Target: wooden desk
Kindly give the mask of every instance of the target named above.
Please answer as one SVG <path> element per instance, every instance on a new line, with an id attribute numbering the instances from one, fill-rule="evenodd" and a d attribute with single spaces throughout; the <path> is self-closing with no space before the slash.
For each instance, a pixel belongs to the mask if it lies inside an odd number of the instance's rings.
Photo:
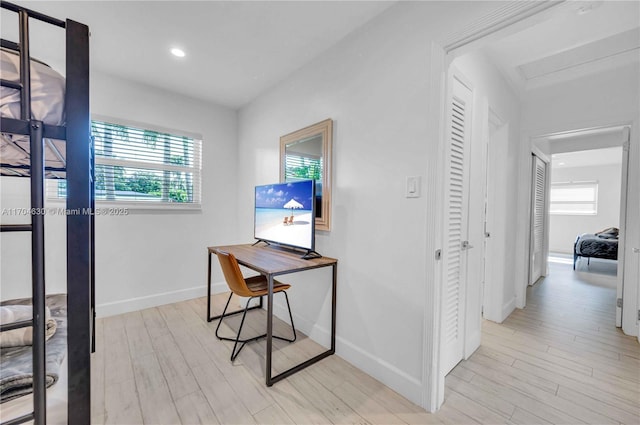
<path id="1" fill-rule="evenodd" d="M 247 244 L 245 245 L 215 246 L 208 248 L 208 264 L 207 319 L 210 322 L 219 318 L 220 316 L 211 317 L 211 279 L 212 255 L 220 251 L 231 253 L 235 256 L 239 264 L 256 271 L 265 276 L 268 281 L 267 310 L 266 385 L 271 386 L 275 383 L 289 376 L 326 357 L 335 353 L 336 308 L 337 264 L 338 260 L 326 257 L 311 259 L 300 259 L 301 253 L 283 249 L 275 246 L 256 246 Z M 275 276 L 299 272 L 328 266 L 332 266 L 332 306 L 331 329 L 331 348 L 324 352 L 275 376 L 271 377 L 272 371 L 273 306 L 273 284 Z M 262 308 L 262 297 L 260 297 L 260 305 L 251 308 Z"/>

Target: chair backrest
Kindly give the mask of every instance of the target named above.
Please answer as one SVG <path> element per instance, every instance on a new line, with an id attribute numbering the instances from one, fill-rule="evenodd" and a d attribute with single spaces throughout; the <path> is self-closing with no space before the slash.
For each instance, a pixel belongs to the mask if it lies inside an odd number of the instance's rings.
<path id="1" fill-rule="evenodd" d="M 233 254 L 220 251 L 218 251 L 217 256 L 227 283 L 232 292 L 239 296 L 249 297 L 254 296 L 252 292 L 247 286 L 236 259 Z"/>

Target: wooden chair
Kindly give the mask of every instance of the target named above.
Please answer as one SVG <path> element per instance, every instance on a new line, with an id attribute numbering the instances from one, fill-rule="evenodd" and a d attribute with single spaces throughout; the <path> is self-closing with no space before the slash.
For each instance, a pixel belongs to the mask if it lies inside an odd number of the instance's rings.
<path id="1" fill-rule="evenodd" d="M 237 261 L 233 254 L 218 251 L 217 256 L 227 283 L 231 292 L 219 322 L 216 328 L 216 337 L 221 340 L 231 341 L 235 342 L 231 355 L 231 361 L 234 361 L 237 356 L 246 343 L 266 337 L 266 333 L 258 336 L 247 339 L 240 339 L 242 329 L 246 315 L 249 306 L 252 299 L 264 296 L 268 294 L 268 283 L 266 277 L 262 275 L 251 277 L 244 279 Z M 236 338 L 221 337 L 218 333 L 219 329 L 224 317 L 239 313 L 239 311 L 227 314 L 226 312 L 233 294 L 243 297 L 249 297 L 244 310 Z M 286 290 L 290 288 L 290 285 L 274 280 L 273 294 L 282 292 L 286 300 L 293 332 L 293 339 L 289 339 L 274 335 L 272 337 L 290 342 L 294 342 L 297 338 L 292 315 Z M 236 350 L 240 342 L 240 347 Z"/>

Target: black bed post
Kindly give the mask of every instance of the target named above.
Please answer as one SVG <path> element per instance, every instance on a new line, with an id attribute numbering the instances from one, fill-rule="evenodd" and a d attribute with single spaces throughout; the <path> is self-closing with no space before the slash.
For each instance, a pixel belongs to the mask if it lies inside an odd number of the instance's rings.
<path id="1" fill-rule="evenodd" d="M 91 160 L 89 94 L 89 27 L 71 20 L 66 20 L 66 122 L 67 142 L 66 146 L 67 164 L 67 208 L 71 213 L 67 215 L 67 282 L 69 385 L 68 390 L 68 424 L 86 425 L 91 423 L 91 252 L 92 243 L 91 236 Z"/>
<path id="2" fill-rule="evenodd" d="M 20 30 L 20 78 L 23 83 L 21 99 L 21 120 L 30 121 L 30 192 L 31 220 L 32 284 L 33 339 L 32 352 L 33 364 L 34 424 L 46 424 L 46 357 L 45 334 L 45 271 L 44 240 L 44 171 L 45 165 L 42 121 L 31 120 L 31 112 L 29 20 L 29 15 L 25 10 L 18 11 Z"/>

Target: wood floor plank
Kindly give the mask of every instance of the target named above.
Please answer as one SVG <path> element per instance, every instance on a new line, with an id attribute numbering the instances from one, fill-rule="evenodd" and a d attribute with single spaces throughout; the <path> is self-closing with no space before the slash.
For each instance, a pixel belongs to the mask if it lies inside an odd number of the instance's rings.
<path id="1" fill-rule="evenodd" d="M 175 400 L 175 403 L 182 425 L 216 425 L 220 424 L 218 420 L 200 389 Z"/>
<path id="2" fill-rule="evenodd" d="M 252 415 L 242 402 L 242 394 L 237 394 L 218 370 L 211 367 L 211 365 L 196 366 L 193 371 L 204 396 L 221 424 L 254 424 L 256 423 Z"/>
<path id="3" fill-rule="evenodd" d="M 296 424 L 327 424 L 331 423 L 328 418 L 312 405 L 305 395 L 292 386 L 288 380 L 284 380 L 269 389 L 269 392 L 276 402 L 288 415 Z"/>
<path id="4" fill-rule="evenodd" d="M 129 346 L 130 354 L 132 358 L 141 357 L 153 353 L 154 350 L 142 316 L 140 311 L 125 314 L 125 329 Z"/>
<path id="5" fill-rule="evenodd" d="M 514 382 L 511 386 L 504 383 L 509 381 L 502 381 L 498 376 L 494 375 L 492 380 L 481 375 L 476 375 L 472 381 L 473 384 L 484 389 L 486 391 L 493 393 L 510 402 L 514 405 L 544 419 L 549 422 L 556 424 L 573 424 L 583 422 L 572 416 L 562 410 L 550 405 L 536 397 L 537 392 L 533 391 L 526 384 Z"/>
<path id="6" fill-rule="evenodd" d="M 448 388 L 476 402 L 490 410 L 508 419 L 512 416 L 515 410 L 515 405 L 508 401 L 496 395 L 486 391 L 482 388 L 460 379 L 455 376 L 450 374 L 446 379 L 447 388 Z"/>
<path id="7" fill-rule="evenodd" d="M 133 375 L 133 371 L 130 354 L 127 335 L 124 326 L 124 322 L 120 317 L 119 321 L 116 317 L 107 318 L 104 323 L 104 364 L 105 370 L 109 372 L 105 374 L 105 386 L 130 380 Z"/>
<path id="8" fill-rule="evenodd" d="M 588 409 L 593 409 L 605 416 L 613 420 L 623 424 L 636 424 L 640 423 L 640 404 L 638 405 L 636 414 L 634 414 L 606 403 L 606 402 L 585 395 L 572 389 L 560 385 L 557 396 L 571 401 L 576 404 Z"/>
<path id="9" fill-rule="evenodd" d="M 105 420 L 105 380 L 104 353 L 102 349 L 97 349 L 91 356 L 91 418 L 92 424 L 104 424 Z M 104 326 L 103 321 L 96 321 L 95 342 L 97 347 L 104 347 Z"/>
<path id="10" fill-rule="evenodd" d="M 472 417 L 480 423 L 485 424 L 507 424 L 508 419 L 495 413 L 489 409 L 469 398 L 453 390 L 449 390 L 445 397 L 445 402 L 466 415 Z"/>
<path id="11" fill-rule="evenodd" d="M 258 424 L 265 425 L 294 425 L 295 423 L 279 405 L 274 404 L 254 414 L 254 418 Z"/>
<path id="12" fill-rule="evenodd" d="M 341 385 L 333 389 L 332 392 L 358 414 L 368 422 L 372 424 L 388 425 L 399 424 L 405 424 L 405 422 L 376 401 L 369 397 L 349 382 L 343 382 Z"/>
<path id="13" fill-rule="evenodd" d="M 475 373 L 488 377 L 495 375 L 495 372 L 501 373 L 509 377 L 508 379 L 515 379 L 539 388 L 552 394 L 556 393 L 559 386 L 557 382 L 523 371 L 500 362 L 491 356 L 483 355 L 491 351 L 488 347 L 480 347 L 477 353 L 461 366 L 477 371 Z M 477 363 L 478 367 L 474 367 Z"/>
<path id="14" fill-rule="evenodd" d="M 146 424 L 180 423 L 180 420 L 155 352 L 133 360 L 133 366 L 136 386 L 143 418 Z"/>
<path id="15" fill-rule="evenodd" d="M 158 337 L 153 340 L 153 347 L 172 396 L 174 400 L 180 399 L 193 392 L 199 390 L 199 388 L 190 368 L 186 362 L 181 352 L 172 335 L 169 334 Z"/>
<path id="16" fill-rule="evenodd" d="M 294 388 L 301 392 L 308 395 L 308 401 L 335 425 L 348 424 L 369 424 L 366 420 L 359 415 L 332 392 L 328 391 L 310 375 L 303 371 L 287 378 Z"/>
<path id="17" fill-rule="evenodd" d="M 509 421 L 518 425 L 532 425 L 551 424 L 551 423 L 523 409 L 516 407 L 514 412 Z"/>
<path id="18" fill-rule="evenodd" d="M 143 424 L 143 421 L 134 378 L 128 380 L 116 382 L 105 387 L 105 424 L 114 425 L 131 424 L 129 425 Z"/>
<path id="19" fill-rule="evenodd" d="M 149 335 L 152 340 L 158 337 L 170 334 L 171 333 L 163 317 L 160 312 L 157 308 L 151 308 L 140 311 Z"/>

